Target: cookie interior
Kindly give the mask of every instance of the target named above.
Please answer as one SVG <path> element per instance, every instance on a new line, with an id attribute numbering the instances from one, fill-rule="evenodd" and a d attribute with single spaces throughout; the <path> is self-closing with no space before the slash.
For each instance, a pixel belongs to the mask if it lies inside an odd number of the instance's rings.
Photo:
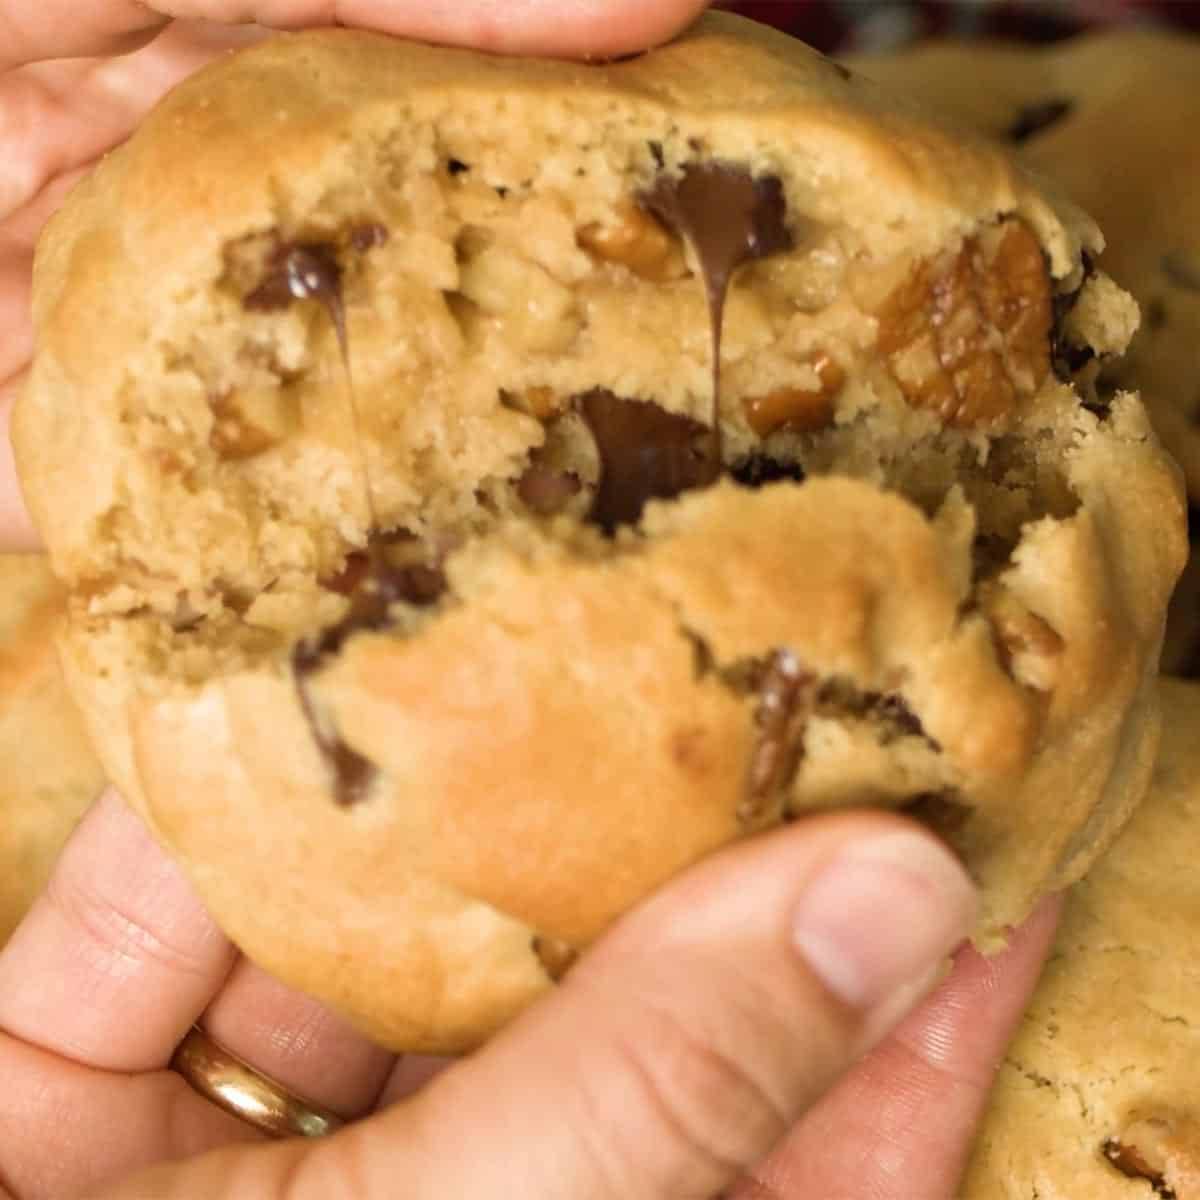
<path id="1" fill-rule="evenodd" d="M 261 664 L 302 678 L 321 669 L 364 627 L 408 637 L 489 585 L 475 549 L 489 541 L 525 554 L 534 541 L 582 563 L 637 553 L 651 535 L 639 524 L 646 504 L 669 505 L 722 479 L 741 488 L 799 488 L 816 475 L 849 476 L 903 496 L 929 517 L 969 526 L 974 551 L 962 605 L 988 614 L 1004 666 L 1026 687 L 1049 689 L 1063 639 L 1000 581 L 1027 528 L 1070 518 L 1080 502 L 1069 477 L 1073 448 L 1105 427 L 1108 410 L 1070 380 L 1112 336 L 1077 320 L 1098 280 L 1078 273 L 1058 281 L 1029 222 L 1009 212 L 930 241 L 927 231 L 886 232 L 829 209 L 789 162 L 775 162 L 749 123 L 722 132 L 655 110 L 524 125 L 518 139 L 500 115 L 464 106 L 360 130 L 337 157 L 277 181 L 271 219 L 223 240 L 207 277 L 189 280 L 159 324 L 153 377 L 129 378 L 121 434 L 136 450 L 129 496 L 106 511 L 78 583 L 93 632 L 117 624 L 138 649 L 142 677 L 170 690 Z M 760 200 L 745 238 L 765 237 L 721 288 L 719 389 L 713 383 L 714 279 L 701 237 L 662 200 L 693 184 L 701 220 L 722 228 L 742 217 L 727 193 L 731 179 Z M 825 678 L 818 692 L 831 712 L 869 724 L 876 743 L 921 730 L 902 698 L 862 681 Z M 357 796 L 370 775 L 317 713 L 309 713 L 336 787 Z M 768 646 L 745 691 L 748 720 L 761 710 L 773 649 Z M 774 232 L 753 225 L 774 205 Z"/>

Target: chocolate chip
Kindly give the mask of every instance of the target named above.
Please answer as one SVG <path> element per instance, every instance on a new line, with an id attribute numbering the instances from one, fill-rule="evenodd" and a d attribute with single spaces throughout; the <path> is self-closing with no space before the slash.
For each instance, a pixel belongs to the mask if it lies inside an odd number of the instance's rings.
<path id="1" fill-rule="evenodd" d="M 390 622 L 390 608 L 399 602 L 421 607 L 432 605 L 442 596 L 448 584 L 441 568 L 418 563 L 395 566 L 387 561 L 384 550 L 387 538 L 377 538 L 362 552 L 349 556 L 346 567 L 333 583 L 334 589 L 349 588 L 350 609 L 342 620 L 299 642 L 292 652 L 292 666 L 298 698 L 316 744 L 332 771 L 336 801 L 346 807 L 362 802 L 377 769 L 370 761 L 347 745 L 340 736 L 318 717 L 307 680 L 331 657 L 339 653 L 351 636 L 359 632 L 383 630 Z"/>
<path id="2" fill-rule="evenodd" d="M 752 754 L 743 798 L 736 811 L 740 822 L 750 824 L 763 816 L 773 800 L 779 798 L 793 780 L 803 756 L 804 735 L 811 712 L 816 677 L 804 668 L 792 652 L 782 648 L 770 656 L 761 680 L 755 722 L 758 728 L 758 739 Z"/>
<path id="3" fill-rule="evenodd" d="M 1075 102 L 1065 98 L 1056 98 L 1038 102 L 1022 108 L 1007 130 L 1006 135 L 1010 141 L 1020 144 L 1058 123 L 1072 112 Z"/>
<path id="4" fill-rule="evenodd" d="M 669 413 L 653 403 L 619 398 L 610 392 L 598 389 L 578 397 L 576 403 L 596 442 L 601 468 L 597 493 L 587 519 L 610 534 L 619 526 L 637 522 L 646 503 L 652 498 L 671 499 L 690 489 L 709 485 L 720 475 L 720 467 L 706 451 L 706 427 L 688 417 Z"/>
<path id="5" fill-rule="evenodd" d="M 447 171 L 452 176 L 457 176 L 469 172 L 470 168 L 467 164 L 455 158 L 450 158 L 447 163 Z"/>
<path id="6" fill-rule="evenodd" d="M 853 79 L 853 74 L 851 70 L 840 62 L 830 60 L 831 65 L 842 80 L 849 81 Z"/>
<path id="7" fill-rule="evenodd" d="M 730 470 L 730 476 L 740 485 L 750 488 L 757 488 L 773 482 L 781 481 L 804 482 L 805 472 L 799 463 L 782 461 L 763 454 L 754 454 L 733 465 Z"/>
<path id="8" fill-rule="evenodd" d="M 251 311 L 273 311 L 285 309 L 295 301 L 314 300 L 324 308 L 335 328 L 344 363 L 348 363 L 348 350 L 342 284 L 342 270 L 337 258 L 336 247 L 328 243 L 283 243 L 268 260 L 266 272 L 257 287 L 244 297 L 242 306 Z"/>
<path id="9" fill-rule="evenodd" d="M 1104 1158 L 1126 1177 L 1145 1180 L 1149 1182 L 1161 1200 L 1174 1200 L 1175 1192 L 1167 1186 L 1163 1176 L 1149 1165 L 1134 1146 L 1126 1145 L 1114 1138 L 1109 1138 L 1101 1146 L 1101 1152 Z"/>

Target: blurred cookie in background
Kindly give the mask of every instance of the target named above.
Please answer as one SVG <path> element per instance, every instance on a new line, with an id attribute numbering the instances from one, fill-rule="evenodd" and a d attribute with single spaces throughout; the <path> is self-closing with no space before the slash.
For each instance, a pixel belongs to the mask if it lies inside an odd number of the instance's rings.
<path id="1" fill-rule="evenodd" d="M 0 943 L 6 940 L 46 881 L 58 852 L 86 808 L 104 787 L 104 777 L 85 735 L 83 725 L 64 687 L 54 644 L 54 630 L 63 610 L 64 594 L 41 555 L 0 555 Z"/>
<path id="2" fill-rule="evenodd" d="M 1200 684 L 1163 681 L 1164 737 L 1151 791 L 1109 853 L 1069 895 L 1055 947 L 1033 1002 L 1002 1066 L 960 1200 L 1200 1200 L 1200 1094 L 1196 1086 L 1196 1064 L 1200 1056 L 1200 954 L 1195 953 L 1200 917 L 1200 877 L 1194 862 L 1200 828 Z"/>

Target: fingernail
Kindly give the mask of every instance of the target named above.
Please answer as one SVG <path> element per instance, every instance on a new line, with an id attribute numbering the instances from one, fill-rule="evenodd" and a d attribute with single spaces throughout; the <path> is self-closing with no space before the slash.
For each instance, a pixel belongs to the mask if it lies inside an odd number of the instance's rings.
<path id="1" fill-rule="evenodd" d="M 977 909 L 975 891 L 965 871 L 951 853 L 930 836 L 898 830 L 848 845 L 811 880 L 801 897 L 794 918 L 793 935 L 796 946 L 825 986 L 847 1005 L 867 1013 L 926 979 L 933 979 L 943 959 L 957 947 L 973 926 Z"/>

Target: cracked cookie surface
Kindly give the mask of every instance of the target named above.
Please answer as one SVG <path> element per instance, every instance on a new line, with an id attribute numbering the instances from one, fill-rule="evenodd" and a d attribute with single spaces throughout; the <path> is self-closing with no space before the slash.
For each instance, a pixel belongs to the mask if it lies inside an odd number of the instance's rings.
<path id="1" fill-rule="evenodd" d="M 1150 792 L 1108 854 L 1068 896 L 1058 937 L 1043 978 L 999 1075 L 962 1192 L 963 1200 L 1153 1200 L 1154 1196 L 1186 1200 L 1200 1199 L 1200 1110 L 1195 1083 L 1195 1063 L 1200 1052 L 1200 967 L 1194 949 L 1200 902 L 1192 851 L 1200 824 L 1200 786 L 1195 739 L 1200 723 L 1200 685 L 1164 680 L 1164 737 Z"/>
<path id="2" fill-rule="evenodd" d="M 39 350 L 14 429 L 29 502 L 73 599 L 64 661 L 114 778 L 190 870 L 216 917 L 251 956 L 403 1050 L 470 1047 L 547 987 L 624 908 L 719 844 L 829 805 L 875 803 L 924 815 L 965 857 L 985 896 L 977 940 L 994 945 L 1043 890 L 1073 881 L 1112 838 L 1145 787 L 1158 734 L 1153 678 L 1166 597 L 1183 557 L 1181 493 L 1135 396 L 1102 401 L 1071 375 L 1073 356 L 1116 351 L 1132 324 L 1132 301 L 1086 262 L 1098 232 L 991 148 L 928 125 L 788 38 L 715 14 L 666 49 L 609 66 L 501 60 L 341 31 L 282 37 L 188 81 L 76 193 L 43 240 L 35 274 Z M 128 304 L 96 307 L 119 287 Z"/>

